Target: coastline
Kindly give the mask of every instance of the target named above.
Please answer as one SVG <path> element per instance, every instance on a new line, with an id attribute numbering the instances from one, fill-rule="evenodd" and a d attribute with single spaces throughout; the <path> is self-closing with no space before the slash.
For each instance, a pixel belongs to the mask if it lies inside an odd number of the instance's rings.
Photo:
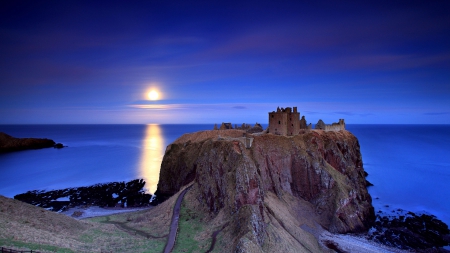
<path id="1" fill-rule="evenodd" d="M 94 205 L 87 207 L 82 207 L 78 206 L 72 207 L 66 211 L 60 213 L 64 214 L 78 220 L 101 216 L 106 216 L 125 213 L 141 211 L 153 208 L 153 207 L 124 208 L 116 207 L 107 208 L 103 208 L 94 204 Z M 339 249 L 341 249 L 345 251 L 351 249 L 350 252 L 367 252 L 365 251 L 359 251 L 359 247 L 353 245 L 360 243 L 366 244 L 366 243 L 379 245 L 384 246 L 371 240 L 367 240 L 365 236 L 368 234 L 354 235 L 342 234 L 338 234 L 324 233 L 326 234 L 321 234 L 321 238 L 327 238 L 323 240 L 329 240 L 335 242 L 339 245 Z M 397 211 L 402 209 L 392 208 L 396 205 L 382 205 L 387 209 L 393 209 L 382 213 L 383 216 L 390 216 L 394 214 L 398 217 Z M 393 250 L 391 249 L 386 252 L 408 252 L 403 250 L 397 249 Z M 77 217 L 71 216 L 76 212 L 82 213 Z M 351 245 L 348 247 L 357 247 L 355 248 L 345 248 L 347 244 Z M 448 246 L 444 248 L 448 251 Z M 363 249 L 367 250 L 368 249 L 363 247 L 361 250 Z M 116 197 L 114 194 L 113 196 L 114 200 Z M 415 212 L 416 214 L 420 214 L 420 212 Z M 380 250 L 375 252 L 384 252 Z M 330 236 L 333 240 L 329 239 Z M 374 199 L 378 200 L 378 197 Z M 408 210 L 407 208 L 404 209 Z"/>
<path id="2" fill-rule="evenodd" d="M 60 212 L 60 213 L 78 220 L 96 217 L 102 216 L 106 216 L 118 214 L 148 210 L 154 208 L 154 206 L 141 207 L 123 208 L 118 207 L 104 208 L 97 206 L 82 207 L 78 206 L 80 207 L 74 207 L 69 209 L 65 211 Z"/>

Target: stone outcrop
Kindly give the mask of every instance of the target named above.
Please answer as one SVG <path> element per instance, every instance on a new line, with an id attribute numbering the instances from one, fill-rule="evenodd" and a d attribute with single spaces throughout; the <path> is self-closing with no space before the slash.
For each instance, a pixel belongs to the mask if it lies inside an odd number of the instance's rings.
<path id="1" fill-rule="evenodd" d="M 369 233 L 368 238 L 380 243 L 393 247 L 395 247 L 406 250 L 429 252 L 443 252 L 435 248 L 449 245 L 450 241 L 450 231 L 447 225 L 432 215 L 422 214 L 418 215 L 409 211 L 406 214 L 401 214 L 398 216 L 382 216 L 378 215 L 375 223 Z M 400 212 L 404 210 L 396 210 Z"/>
<path id="2" fill-rule="evenodd" d="M 168 146 L 162 163 L 156 196 L 163 199 L 170 197 L 179 191 L 181 187 L 194 182 L 192 191 L 196 198 L 207 211 L 207 215 L 219 216 L 231 225 L 224 232 L 224 238 L 229 238 L 233 244 L 229 251 L 256 252 L 260 250 L 316 251 L 321 249 L 311 232 L 301 228 L 305 226 L 312 229 L 319 225 L 332 232 L 359 232 L 367 230 L 374 219 L 374 210 L 371 204 L 371 198 L 366 189 L 366 183 L 358 139 L 347 131 L 334 132 L 308 131 L 295 136 L 278 136 L 270 134 L 255 135 L 250 149 L 239 139 L 245 131 L 237 130 L 213 130 L 184 135 Z M 279 248 L 275 245 L 283 245 L 284 249 Z"/>
<path id="3" fill-rule="evenodd" d="M 32 138 L 15 138 L 9 135 L 2 132 L 0 132 L 0 153 L 10 152 L 17 151 L 32 149 L 38 149 L 51 147 L 55 147 L 56 143 L 52 140 L 48 139 Z M 61 146 L 62 148 L 62 144 L 60 144 Z"/>
<path id="4" fill-rule="evenodd" d="M 71 188 L 57 190 L 45 191 L 35 190 L 20 194 L 15 195 L 14 199 L 22 201 L 33 205 L 42 207 L 55 212 L 65 211 L 66 209 L 78 206 L 91 206 L 91 205 L 103 207 L 139 207 L 150 206 L 149 202 L 152 196 L 144 192 L 145 181 L 142 179 L 137 179 L 127 182 L 116 182 L 97 184 L 92 186 Z"/>

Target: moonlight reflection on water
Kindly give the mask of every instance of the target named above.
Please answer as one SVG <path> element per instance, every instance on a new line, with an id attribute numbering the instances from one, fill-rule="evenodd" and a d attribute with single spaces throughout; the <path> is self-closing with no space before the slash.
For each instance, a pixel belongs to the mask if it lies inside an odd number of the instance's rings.
<path id="1" fill-rule="evenodd" d="M 164 149 L 165 145 L 161 127 L 156 124 L 150 124 L 146 126 L 145 135 L 143 142 L 142 154 L 140 160 L 140 177 L 146 181 L 146 189 L 149 193 L 153 194 L 156 190 L 159 177 L 159 173 L 161 164 L 164 154 Z"/>

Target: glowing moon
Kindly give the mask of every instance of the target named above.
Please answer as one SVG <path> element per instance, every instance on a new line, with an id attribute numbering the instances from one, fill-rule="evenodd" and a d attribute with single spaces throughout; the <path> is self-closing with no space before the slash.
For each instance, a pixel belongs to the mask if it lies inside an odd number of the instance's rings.
<path id="1" fill-rule="evenodd" d="M 152 100 L 157 100 L 159 97 L 159 95 L 157 91 L 153 90 L 151 91 L 147 94 L 149 99 Z"/>

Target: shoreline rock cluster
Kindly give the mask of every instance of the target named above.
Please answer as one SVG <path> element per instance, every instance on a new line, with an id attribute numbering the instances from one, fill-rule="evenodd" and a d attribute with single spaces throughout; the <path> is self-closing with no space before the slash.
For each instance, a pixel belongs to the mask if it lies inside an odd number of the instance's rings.
<path id="1" fill-rule="evenodd" d="M 37 206 L 45 208 L 52 211 L 59 212 L 64 211 L 71 207 L 82 206 L 118 207 L 140 207 L 149 206 L 152 195 L 145 193 L 143 189 L 145 182 L 143 179 L 136 179 L 126 183 L 124 182 L 117 182 L 98 184 L 86 187 L 69 188 L 60 190 L 42 191 L 35 190 L 13 196 L 15 199 Z"/>
<path id="2" fill-rule="evenodd" d="M 0 153 L 5 153 L 25 150 L 36 149 L 48 148 L 52 147 L 60 149 L 60 148 L 67 147 L 62 144 L 46 138 L 16 138 L 0 131 Z"/>
<path id="3" fill-rule="evenodd" d="M 372 228 L 368 232 L 367 238 L 374 241 L 388 246 L 406 250 L 414 250 L 437 249 L 441 247 L 449 245 L 450 241 L 450 231 L 447 225 L 433 215 L 421 214 L 416 214 L 412 212 L 407 212 L 406 214 L 395 216 L 385 216 L 377 215 L 376 220 Z"/>

